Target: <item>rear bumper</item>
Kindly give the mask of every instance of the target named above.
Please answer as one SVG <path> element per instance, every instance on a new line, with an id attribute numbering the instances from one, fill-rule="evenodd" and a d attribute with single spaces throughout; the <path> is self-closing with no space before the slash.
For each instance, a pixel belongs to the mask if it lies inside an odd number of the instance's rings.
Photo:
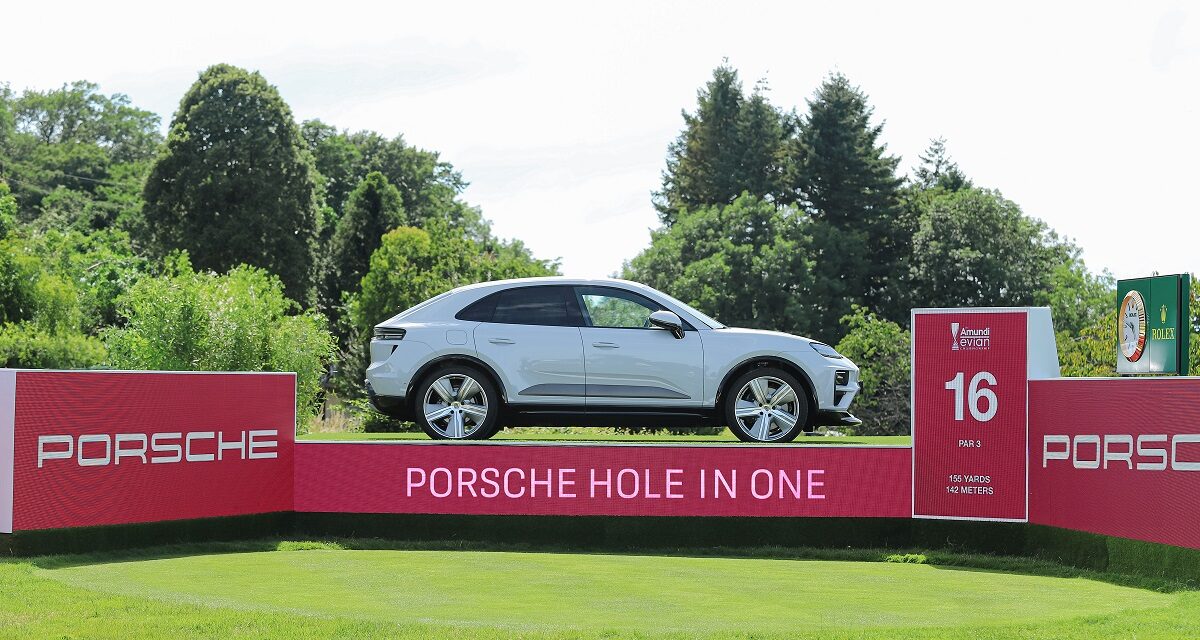
<path id="1" fill-rule="evenodd" d="M 388 416 L 402 420 L 412 420 L 411 412 L 405 398 L 401 396 L 394 396 L 380 395 L 376 394 L 369 381 L 366 385 L 367 396 L 369 403 L 378 411 Z"/>

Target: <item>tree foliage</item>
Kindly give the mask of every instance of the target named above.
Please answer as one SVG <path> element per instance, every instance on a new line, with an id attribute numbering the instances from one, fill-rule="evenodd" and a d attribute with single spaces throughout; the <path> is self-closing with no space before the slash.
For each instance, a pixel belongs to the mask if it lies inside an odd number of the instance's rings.
<path id="1" fill-rule="evenodd" d="M 835 348 L 859 365 L 863 390 L 854 402 L 854 412 L 864 423 L 855 429 L 856 435 L 900 435 L 909 433 L 911 399 L 910 392 L 910 333 L 898 324 L 880 318 L 863 307 L 854 306 L 851 314 L 842 319 L 848 331 Z"/>
<path id="2" fill-rule="evenodd" d="M 899 159 L 888 155 L 880 140 L 883 124 L 874 124 L 867 96 L 843 75 L 836 73 L 828 77 L 808 102 L 808 112 L 800 121 L 797 135 L 789 143 L 790 164 L 788 185 L 792 196 L 802 202 L 814 221 L 812 232 L 816 249 L 812 299 L 822 331 L 840 335 L 839 321 L 856 304 L 865 304 L 894 320 L 908 312 L 897 293 L 902 287 L 899 275 L 911 251 L 912 222 L 899 205 L 900 180 L 895 173 Z"/>
<path id="3" fill-rule="evenodd" d="M 1024 215 L 1018 206 L 995 191 L 974 188 L 942 194 L 932 199 L 921 215 L 918 228 L 913 238 L 912 281 L 913 295 L 923 306 L 942 307 L 967 306 L 1022 306 L 1034 304 L 1037 292 L 1049 290 L 1055 270 L 1073 258 L 1072 248 L 1060 239 L 1040 221 Z"/>
<path id="4" fill-rule="evenodd" d="M 349 195 L 344 214 L 338 219 L 330 247 L 330 256 L 326 269 L 322 297 L 325 309 L 331 309 L 340 302 L 343 294 L 356 292 L 363 277 L 367 271 L 371 254 L 379 247 L 382 236 L 390 230 L 405 224 L 406 218 L 399 190 L 390 184 L 381 172 L 370 172 Z"/>
<path id="5" fill-rule="evenodd" d="M 109 350 L 109 364 L 117 368 L 136 369 L 231 371 L 296 371 L 298 415 L 309 415 L 315 411 L 321 373 L 334 352 L 334 343 L 323 318 L 312 312 L 294 315 L 296 304 L 285 297 L 281 280 L 263 270 L 244 265 L 233 268 L 226 275 L 193 271 L 184 254 L 173 259 L 166 274 L 141 280 L 119 299 L 119 310 L 125 325 L 108 329 L 103 336 Z"/>
<path id="6" fill-rule="evenodd" d="M 175 115 L 164 148 L 155 161 L 144 190 L 147 242 L 160 255 L 179 248 L 187 251 L 198 268 L 222 272 L 243 263 L 261 267 L 279 276 L 292 300 L 309 302 L 314 266 L 315 241 L 319 228 L 316 176 L 310 154 L 289 109 L 276 90 L 259 74 L 221 63 L 205 70 L 184 96 Z"/>
<path id="7" fill-rule="evenodd" d="M 915 173 L 913 183 L 922 190 L 940 189 L 947 191 L 956 191 L 974 186 L 949 155 L 946 145 L 946 139 L 938 137 L 932 140 L 924 153 L 919 156 L 920 161 Z"/>
<path id="8" fill-rule="evenodd" d="M 680 210 L 674 225 L 653 231 L 651 246 L 625 265 L 624 277 L 658 288 L 732 325 L 790 331 L 804 331 L 809 323 L 803 295 L 811 282 L 808 240 L 802 215 L 793 207 L 777 208 L 770 203 L 746 193 L 728 206 L 713 205 L 692 211 Z"/>
<path id="9" fill-rule="evenodd" d="M 18 95 L 6 86 L 0 86 L 0 179 L 8 179 L 18 202 L 18 218 L 23 221 L 37 220 L 48 207 L 60 215 L 63 202 L 73 203 L 72 214 L 87 212 L 83 225 L 99 229 L 136 217 L 140 206 L 141 179 L 162 138 L 157 115 L 133 106 L 124 94 L 103 95 L 96 84 L 77 81 L 49 91 L 27 90 Z"/>
<path id="10" fill-rule="evenodd" d="M 673 224 L 682 209 L 693 209 L 706 206 L 730 204 L 745 191 L 762 199 L 772 197 L 778 192 L 783 172 L 782 152 L 786 131 L 783 115 L 766 99 L 766 83 L 759 84 L 748 99 L 745 95 L 737 71 L 726 63 L 714 70 L 713 77 L 698 93 L 696 113 L 683 112 L 684 129 L 668 148 L 667 167 L 663 173 L 661 190 L 655 194 L 655 205 L 665 226 Z"/>
<path id="11" fill-rule="evenodd" d="M 303 136 L 312 152 L 322 179 L 325 199 L 331 209 L 331 218 L 336 221 L 345 213 L 352 190 L 372 172 L 379 172 L 399 191 L 403 208 L 410 223 L 421 228 L 428 220 L 441 220 L 464 230 L 475 239 L 484 239 L 490 232 L 490 228 L 477 209 L 462 202 L 459 197 L 466 184 L 460 173 L 435 152 L 413 147 L 407 144 L 402 136 L 387 138 L 375 132 L 361 131 L 353 133 L 341 131 L 318 120 L 309 120 L 302 125 Z"/>

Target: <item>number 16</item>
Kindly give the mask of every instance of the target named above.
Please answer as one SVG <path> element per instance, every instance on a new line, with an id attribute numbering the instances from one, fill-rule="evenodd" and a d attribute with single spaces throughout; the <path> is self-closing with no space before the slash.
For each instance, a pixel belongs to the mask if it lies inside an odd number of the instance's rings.
<path id="1" fill-rule="evenodd" d="M 998 382 L 992 373 L 985 371 L 981 371 L 972 377 L 967 393 L 967 405 L 972 416 L 976 421 L 986 422 L 994 417 L 998 409 L 998 400 L 994 390 L 987 388 L 979 388 L 982 383 L 995 386 Z M 945 389 L 954 391 L 954 404 L 955 420 L 961 422 L 964 418 L 963 407 L 964 403 L 963 390 L 964 372 L 958 372 L 952 380 L 945 382 Z M 986 409 L 981 409 L 980 404 L 986 404 Z"/>

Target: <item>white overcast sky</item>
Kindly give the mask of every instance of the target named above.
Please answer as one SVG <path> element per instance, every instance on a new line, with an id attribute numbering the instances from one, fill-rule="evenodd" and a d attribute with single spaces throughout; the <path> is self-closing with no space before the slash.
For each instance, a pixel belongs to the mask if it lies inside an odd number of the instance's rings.
<path id="1" fill-rule="evenodd" d="M 481 208 L 500 236 L 522 238 L 540 258 L 561 257 L 565 275 L 608 276 L 646 245 L 657 220 L 649 194 L 658 187 L 667 145 L 681 128 L 680 110 L 694 108 L 696 92 L 724 57 L 740 71 L 747 87 L 765 77 L 776 105 L 801 107 L 827 73 L 838 69 L 867 92 L 884 127 L 883 139 L 908 172 L 931 137 L 945 136 L 953 156 L 977 184 L 994 187 L 1083 247 L 1088 266 L 1122 277 L 1200 270 L 1196 194 L 1200 127 L 1200 5 L 1179 2 L 1059 3 L 644 2 L 548 3 L 261 3 L 243 2 L 61 3 L 24 2 L 7 5 L 0 43 L 0 79 L 15 88 L 52 88 L 76 79 L 92 80 L 169 120 L 180 97 L 204 67 L 223 61 L 263 72 L 301 119 L 318 118 L 342 128 L 375 130 L 439 152 L 472 182 L 464 197 Z"/>

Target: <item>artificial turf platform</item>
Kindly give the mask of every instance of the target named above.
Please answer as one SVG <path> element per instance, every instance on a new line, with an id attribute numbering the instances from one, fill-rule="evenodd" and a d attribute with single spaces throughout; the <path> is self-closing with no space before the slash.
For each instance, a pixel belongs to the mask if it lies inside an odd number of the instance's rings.
<path id="1" fill-rule="evenodd" d="M 277 549 L 211 553 L 212 546 L 82 557 L 62 557 L 0 562 L 0 635 L 8 637 L 297 637 L 610 638 L 615 637 L 810 638 L 996 638 L 1197 637 L 1200 633 L 1200 593 L 1121 586 L 1103 575 L 1063 572 L 1028 560 L 1029 573 L 930 564 L 674 554 L 661 555 L 458 549 L 341 549 L 337 545 L 282 543 Z"/>

